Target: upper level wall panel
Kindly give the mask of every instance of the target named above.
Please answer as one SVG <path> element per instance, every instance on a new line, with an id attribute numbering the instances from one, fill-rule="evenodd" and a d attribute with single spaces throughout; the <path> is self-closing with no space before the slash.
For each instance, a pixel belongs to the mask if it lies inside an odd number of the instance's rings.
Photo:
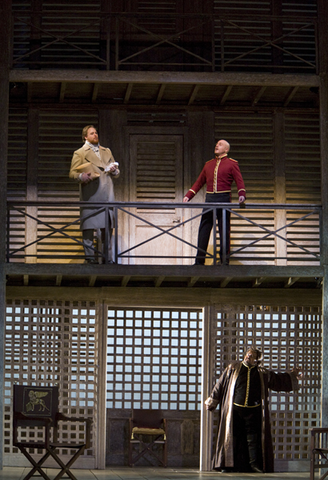
<path id="1" fill-rule="evenodd" d="M 37 5 L 19 0 L 13 0 L 13 67 L 34 69 L 45 68 L 92 68 L 110 70 L 173 71 L 248 71 L 280 73 L 285 72 L 308 72 L 313 73 L 317 71 L 316 36 L 316 23 L 317 19 L 316 2 L 281 2 L 277 10 L 275 0 L 266 0 L 262 2 L 216 0 L 204 2 L 165 0 L 158 2 L 142 0 L 127 3 L 118 1 L 109 6 L 106 2 L 96 1 L 90 10 L 88 2 L 83 0 L 58 3 L 48 0 L 40 0 Z"/>

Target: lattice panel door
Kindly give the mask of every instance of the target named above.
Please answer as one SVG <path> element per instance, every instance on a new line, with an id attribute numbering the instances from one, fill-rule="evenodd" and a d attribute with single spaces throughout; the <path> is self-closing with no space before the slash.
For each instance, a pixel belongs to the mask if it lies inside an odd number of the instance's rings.
<path id="1" fill-rule="evenodd" d="M 263 352 L 262 366 L 277 372 L 287 371 L 296 366 L 302 370 L 304 377 L 301 382 L 301 389 L 296 393 L 284 393 L 270 392 L 271 427 L 274 450 L 275 470 L 288 471 L 290 465 L 297 465 L 297 469 L 308 468 L 309 463 L 309 428 L 320 426 L 320 397 L 321 393 L 320 382 L 322 360 L 321 355 L 321 307 L 277 306 L 251 305 L 231 307 L 223 305 L 217 308 L 216 320 L 212 333 L 215 360 L 213 372 L 213 385 L 225 368 L 231 361 L 242 360 L 247 346 L 254 345 Z"/>
<path id="2" fill-rule="evenodd" d="M 171 410 L 200 410 L 201 367 L 202 311 L 198 309 L 115 309 L 109 308 L 108 313 L 107 362 L 107 408 L 128 409 L 135 408 Z"/>
<path id="3" fill-rule="evenodd" d="M 95 469 L 95 450 L 98 379 L 98 339 L 97 310 L 93 302 L 8 300 L 6 310 L 5 369 L 4 409 L 5 413 L 4 432 L 4 466 L 25 465 L 25 459 L 12 444 L 11 426 L 12 422 L 12 386 L 14 382 L 27 385 L 46 386 L 59 384 L 59 393 L 60 411 L 70 416 L 88 417 L 93 419 L 92 445 L 76 463 L 76 467 L 81 466 Z M 67 439 L 71 437 L 75 439 L 79 435 L 74 426 L 66 431 Z M 63 451 L 63 459 L 67 452 Z"/>

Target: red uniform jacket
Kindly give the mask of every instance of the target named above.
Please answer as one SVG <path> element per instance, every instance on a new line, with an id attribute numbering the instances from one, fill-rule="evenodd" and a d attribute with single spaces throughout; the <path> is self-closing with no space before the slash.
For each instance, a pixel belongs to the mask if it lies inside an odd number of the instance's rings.
<path id="1" fill-rule="evenodd" d="M 206 183 L 207 186 L 206 193 L 231 193 L 231 186 L 234 180 L 237 186 L 239 196 L 243 195 L 246 199 L 246 192 L 244 182 L 237 161 L 228 157 L 226 154 L 221 157 L 212 159 L 205 164 L 197 180 L 189 190 L 185 196 L 191 200 Z"/>

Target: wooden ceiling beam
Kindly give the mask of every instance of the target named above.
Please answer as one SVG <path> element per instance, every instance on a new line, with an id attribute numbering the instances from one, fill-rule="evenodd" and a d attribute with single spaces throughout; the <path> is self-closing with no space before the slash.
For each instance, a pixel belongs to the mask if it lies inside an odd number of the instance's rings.
<path id="1" fill-rule="evenodd" d="M 264 86 L 260 88 L 259 89 L 253 101 L 252 106 L 258 105 L 257 104 L 267 88 L 268 87 Z"/>
<path id="2" fill-rule="evenodd" d="M 284 286 L 286 287 L 284 288 L 288 288 L 290 287 L 298 281 L 300 277 L 289 277 L 287 281 L 286 281 Z"/>
<path id="3" fill-rule="evenodd" d="M 234 86 L 230 85 L 225 89 L 225 91 L 221 99 L 220 104 L 221 106 L 224 105 L 233 87 Z"/>
<path id="4" fill-rule="evenodd" d="M 320 79 L 319 75 L 311 74 L 274 74 L 268 73 L 204 72 L 142 72 L 71 70 L 35 70 L 13 69 L 9 72 L 9 82 L 19 82 L 52 83 L 56 82 L 79 83 L 109 83 L 113 84 L 117 83 L 130 84 L 157 84 L 196 85 L 237 86 L 263 86 L 280 87 L 284 86 L 293 88 L 296 87 L 320 87 Z"/>
<path id="5" fill-rule="evenodd" d="M 98 83 L 94 83 L 92 93 L 92 103 L 96 102 L 98 94 L 99 89 L 99 85 Z"/>
<path id="6" fill-rule="evenodd" d="M 125 95 L 123 103 L 126 104 L 129 102 L 133 87 L 133 83 L 129 83 L 126 89 Z"/>
<path id="7" fill-rule="evenodd" d="M 60 86 L 59 101 L 61 103 L 63 103 L 65 98 L 66 88 L 67 85 L 66 82 L 62 82 Z"/>
<path id="8" fill-rule="evenodd" d="M 162 84 L 159 89 L 156 100 L 156 105 L 160 104 L 161 101 L 165 91 L 166 85 L 164 84 Z"/>
<path id="9" fill-rule="evenodd" d="M 233 277 L 226 277 L 225 279 L 221 281 L 220 286 L 220 288 L 224 288 L 232 281 Z"/>
<path id="10" fill-rule="evenodd" d="M 193 88 L 192 92 L 189 99 L 188 104 L 189 105 L 193 104 L 194 101 L 196 97 L 200 87 L 199 85 L 195 85 Z"/>
<path id="11" fill-rule="evenodd" d="M 292 88 L 291 89 L 289 93 L 286 98 L 283 106 L 286 107 L 287 107 L 290 102 L 296 93 L 299 88 L 300 87 L 296 86 Z"/>

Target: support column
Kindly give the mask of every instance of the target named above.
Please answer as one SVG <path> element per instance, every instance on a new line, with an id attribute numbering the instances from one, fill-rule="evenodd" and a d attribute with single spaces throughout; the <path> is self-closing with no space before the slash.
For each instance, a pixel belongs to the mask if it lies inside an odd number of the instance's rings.
<path id="1" fill-rule="evenodd" d="M 10 52 L 9 48 L 11 35 L 11 0 L 1 2 L 0 9 L 0 99 L 1 110 L 0 143 L 0 225 L 2 226 L 0 234 L 0 434 L 0 467 L 2 470 L 3 462 L 3 421 L 4 413 L 3 396 L 4 362 L 4 332 L 6 304 L 6 273 L 5 269 L 6 251 L 6 212 L 7 190 L 7 167 L 8 145 L 8 127 L 9 105 L 9 68 Z"/>
<path id="2" fill-rule="evenodd" d="M 275 189 L 274 193 L 275 197 L 275 203 L 279 203 L 283 204 L 286 203 L 286 188 L 285 165 L 285 142 L 284 113 L 281 111 L 277 111 L 274 116 L 274 158 L 275 180 Z M 278 258 L 287 257 L 287 243 L 282 239 L 275 236 L 275 247 L 277 260 L 275 262 L 276 265 L 286 265 L 287 261 Z M 276 210 L 275 215 L 275 230 L 278 230 L 286 225 L 286 210 Z M 279 231 L 279 236 L 286 238 L 286 229 L 284 229 Z"/>
<path id="3" fill-rule="evenodd" d="M 213 414 L 207 411 L 204 404 L 205 401 L 211 391 L 213 386 L 212 383 L 213 359 L 213 335 L 211 335 L 212 328 L 211 327 L 215 313 L 214 307 L 206 307 L 203 311 L 203 338 L 202 361 L 202 375 L 201 398 L 201 415 L 200 438 L 200 471 L 210 471 L 211 469 L 212 444 L 213 432 Z"/>
<path id="4" fill-rule="evenodd" d="M 322 387 L 321 410 L 321 423 L 324 427 L 328 425 L 328 191 L 327 187 L 328 171 L 328 40 L 326 35 L 328 16 L 328 5 L 326 0 L 318 0 L 318 44 L 319 54 L 320 94 L 320 131 L 321 165 L 321 201 L 322 205 L 321 238 L 321 263 L 324 269 L 322 300 L 322 319 L 323 323 L 322 336 Z"/>

